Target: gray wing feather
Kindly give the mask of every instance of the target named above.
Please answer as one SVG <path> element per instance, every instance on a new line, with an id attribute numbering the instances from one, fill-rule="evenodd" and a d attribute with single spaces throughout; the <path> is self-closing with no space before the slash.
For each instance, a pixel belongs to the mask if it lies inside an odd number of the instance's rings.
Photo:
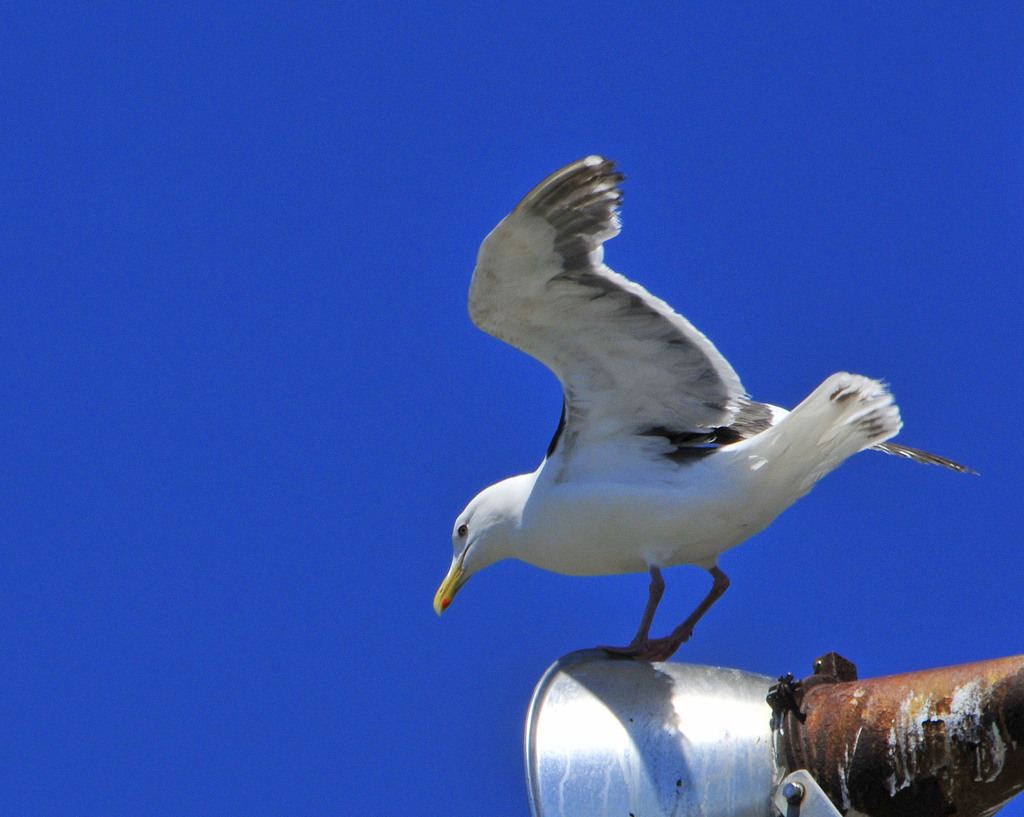
<path id="1" fill-rule="evenodd" d="M 603 264 L 603 243 L 621 230 L 616 210 L 621 201 L 620 181 L 613 162 L 594 156 L 572 163 L 544 180 L 483 241 L 470 289 L 469 306 L 472 319 L 482 329 L 544 362 L 562 382 L 566 396 L 567 415 L 565 437 L 575 441 L 595 434 L 634 433 L 655 427 L 671 428 L 675 433 L 702 432 L 731 425 L 745 401 L 743 387 L 737 374 L 709 340 L 667 304 Z"/>
<path id="2" fill-rule="evenodd" d="M 872 447 L 875 449 L 893 455 L 910 459 L 920 463 L 938 465 L 962 473 L 977 473 L 971 468 L 941 456 L 910 447 L 890 442 L 883 442 Z"/>

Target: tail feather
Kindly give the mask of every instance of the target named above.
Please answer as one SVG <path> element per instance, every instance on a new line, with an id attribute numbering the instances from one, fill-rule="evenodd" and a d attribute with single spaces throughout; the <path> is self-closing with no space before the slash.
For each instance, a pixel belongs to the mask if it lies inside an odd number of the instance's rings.
<path id="1" fill-rule="evenodd" d="M 819 442 L 823 449 L 830 450 L 833 467 L 854 453 L 883 442 L 898 433 L 902 425 L 899 410 L 884 383 L 863 376 L 840 372 L 829 377 L 793 411 L 792 415 L 805 414 L 814 417 L 817 425 L 823 426 Z"/>
<path id="2" fill-rule="evenodd" d="M 881 444 L 898 433 L 902 425 L 898 408 L 882 382 L 858 375 L 841 372 L 829 377 L 795 408 L 770 429 L 752 438 L 756 456 L 764 460 L 765 465 L 775 464 L 770 470 L 787 483 L 797 496 L 803 495 L 822 477 L 855 453 Z"/>
<path id="3" fill-rule="evenodd" d="M 941 466 L 962 473 L 978 473 L 969 467 L 944 457 L 911 447 L 889 442 L 874 444 L 873 449 L 889 454 L 909 459 L 921 463 Z"/>
<path id="4" fill-rule="evenodd" d="M 923 451 L 888 442 L 902 427 L 899 410 L 885 384 L 863 376 L 841 372 L 829 377 L 795 408 L 770 428 L 736 445 L 736 449 L 748 457 L 751 472 L 764 484 L 787 493 L 791 502 L 807 493 L 816 482 L 852 455 L 870 448 L 925 463 L 940 465 L 960 472 L 971 472 L 965 466 Z"/>

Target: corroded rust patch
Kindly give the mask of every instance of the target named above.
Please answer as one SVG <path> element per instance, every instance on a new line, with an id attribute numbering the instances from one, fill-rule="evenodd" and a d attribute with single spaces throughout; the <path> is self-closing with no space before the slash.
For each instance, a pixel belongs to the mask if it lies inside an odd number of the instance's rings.
<path id="1" fill-rule="evenodd" d="M 872 817 L 931 817 L 935 815 L 988 815 L 1024 789 L 1024 656 L 865 680 L 849 680 L 851 663 L 825 656 L 817 662 L 829 675 L 819 672 L 804 681 L 799 703 L 803 722 L 787 713 L 782 732 L 791 768 L 807 767 L 836 805 L 844 812 L 852 809 Z"/>

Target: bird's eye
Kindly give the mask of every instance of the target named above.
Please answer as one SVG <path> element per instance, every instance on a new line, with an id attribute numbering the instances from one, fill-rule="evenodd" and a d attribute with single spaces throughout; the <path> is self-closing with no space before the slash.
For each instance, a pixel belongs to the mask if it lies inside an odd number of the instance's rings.
<path id="1" fill-rule="evenodd" d="M 465 537 L 468 532 L 468 526 L 465 524 L 461 524 L 457 529 L 457 533 L 459 537 Z"/>

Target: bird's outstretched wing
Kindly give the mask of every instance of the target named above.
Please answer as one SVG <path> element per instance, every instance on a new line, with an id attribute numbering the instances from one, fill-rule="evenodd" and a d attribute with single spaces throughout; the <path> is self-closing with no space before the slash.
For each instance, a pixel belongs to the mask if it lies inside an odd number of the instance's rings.
<path id="1" fill-rule="evenodd" d="M 747 401 L 739 377 L 713 344 L 670 306 L 603 264 L 603 243 L 621 230 L 616 210 L 622 199 L 614 162 L 593 155 L 566 166 L 540 183 L 482 242 L 470 289 L 469 312 L 477 326 L 542 361 L 557 375 L 565 390 L 564 438 L 575 444 L 624 435 L 659 435 L 679 446 L 707 441 L 709 432 L 733 425 L 740 413 L 762 427 L 770 424 L 768 407 Z"/>

